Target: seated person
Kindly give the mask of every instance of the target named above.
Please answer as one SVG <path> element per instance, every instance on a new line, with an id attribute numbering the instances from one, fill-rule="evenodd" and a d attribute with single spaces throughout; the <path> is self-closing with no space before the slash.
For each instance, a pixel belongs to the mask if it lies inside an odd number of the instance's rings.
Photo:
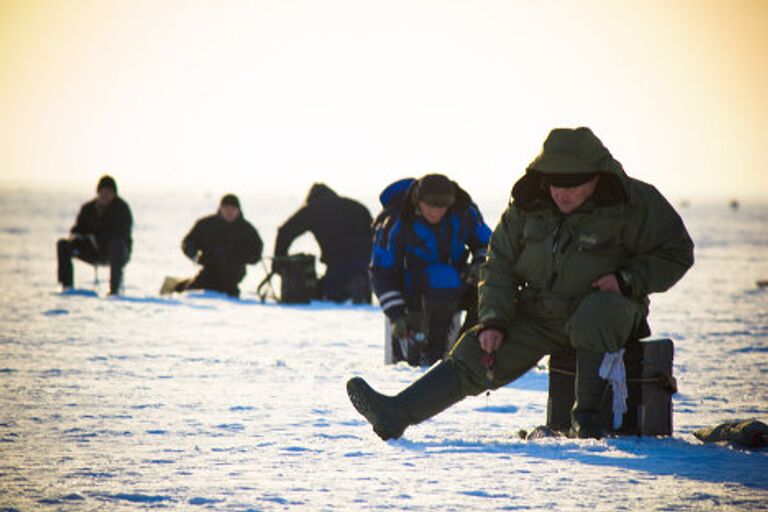
<path id="1" fill-rule="evenodd" d="M 380 195 L 386 210 L 377 219 L 371 270 L 373 287 L 381 306 L 392 325 L 392 334 L 396 339 L 410 341 L 404 346 L 402 342 L 395 346 L 406 347 L 396 358 L 405 359 L 412 365 L 430 365 L 441 358 L 454 340 L 447 339 L 454 315 L 462 309 L 467 309 L 468 325 L 473 323 L 476 316 L 473 305 L 477 282 L 472 277 L 486 257 L 486 248 L 491 233 L 477 207 L 465 191 L 444 175 L 430 174 L 417 180 L 407 179 L 393 183 Z M 412 337 L 414 333 L 425 336 L 424 340 Z"/>
<path id="2" fill-rule="evenodd" d="M 174 291 L 180 291 L 192 289 L 203 289 L 221 292 L 239 298 L 240 291 L 238 285 L 246 274 L 246 264 L 254 264 L 260 260 L 263 244 L 256 229 L 243 217 L 238 198 L 232 194 L 226 194 L 221 200 L 218 213 L 199 219 L 182 243 L 182 251 L 188 258 L 204 266 L 198 275 L 180 282 L 175 286 Z"/>
<path id="3" fill-rule="evenodd" d="M 280 273 L 279 265 L 281 258 L 286 256 L 293 241 L 307 231 L 312 233 L 320 247 L 321 253 L 320 261 L 326 265 L 326 274 L 320 279 L 318 296 L 322 299 L 337 302 L 351 301 L 358 304 L 371 302 L 371 293 L 368 272 L 372 243 L 371 216 L 367 208 L 358 202 L 338 195 L 325 184 L 315 183 L 311 187 L 304 206 L 294 213 L 278 230 L 275 245 L 273 271 Z"/>
<path id="4" fill-rule="evenodd" d="M 122 282 L 123 268 L 129 259 L 132 247 L 132 215 L 128 204 L 117 195 L 117 184 L 111 176 L 106 175 L 101 177 L 97 185 L 97 197 L 81 206 L 75 225 L 71 229 L 69 238 L 59 240 L 57 244 L 58 266 L 58 280 L 64 289 L 72 288 L 74 280 L 72 256 L 93 265 L 110 265 L 110 296 L 119 294 Z"/>
<path id="5" fill-rule="evenodd" d="M 430 418 L 465 397 L 507 385 L 534 367 L 543 356 L 565 348 L 577 350 L 575 400 L 571 415 L 572 437 L 597 439 L 604 434 L 599 411 L 605 385 L 598 372 L 605 353 L 618 352 L 643 324 L 648 312 L 648 294 L 665 291 L 675 284 L 693 264 L 693 243 L 680 217 L 655 187 L 627 176 L 622 166 L 588 127 L 573 129 L 554 129 L 546 139 L 541 154 L 531 163 L 512 189 L 512 200 L 491 237 L 487 261 L 482 267 L 479 285 L 479 323 L 460 338 L 447 358 L 393 398 L 377 393 L 362 378 L 353 378 L 346 384 L 350 400 L 382 439 L 399 438 L 407 427 Z"/>

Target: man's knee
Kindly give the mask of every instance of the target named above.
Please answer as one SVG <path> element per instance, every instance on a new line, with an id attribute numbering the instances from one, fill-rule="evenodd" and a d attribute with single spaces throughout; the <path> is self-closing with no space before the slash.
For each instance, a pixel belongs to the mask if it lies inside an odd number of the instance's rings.
<path id="1" fill-rule="evenodd" d="M 594 352 L 613 352 L 623 347 L 642 318 L 640 305 L 622 296 L 611 292 L 599 291 L 591 294 L 584 298 L 569 319 L 566 327 L 571 345 L 578 350 L 584 350 Z"/>
<path id="2" fill-rule="evenodd" d="M 470 395 L 477 395 L 487 390 L 492 385 L 488 381 L 486 373 L 487 369 L 482 364 L 484 353 L 481 348 L 477 337 L 479 328 L 475 327 L 467 331 L 459 338 L 450 351 L 446 359 L 458 372 L 461 382 L 463 391 Z"/>

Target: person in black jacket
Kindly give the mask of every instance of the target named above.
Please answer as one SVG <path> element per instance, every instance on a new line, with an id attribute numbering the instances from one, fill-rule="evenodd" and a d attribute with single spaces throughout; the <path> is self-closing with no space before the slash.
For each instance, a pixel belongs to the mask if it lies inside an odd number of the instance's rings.
<path id="1" fill-rule="evenodd" d="M 131 229 L 133 221 L 131 211 L 127 203 L 117 195 L 117 184 L 111 176 L 106 175 L 101 177 L 97 185 L 97 197 L 81 206 L 75 225 L 71 229 L 69 238 L 58 240 L 57 246 L 58 264 L 58 280 L 64 289 L 72 288 L 74 279 L 72 256 L 93 265 L 101 264 L 110 266 L 110 296 L 119 294 L 124 266 L 129 260 L 132 247 Z"/>
<path id="2" fill-rule="evenodd" d="M 257 231 L 242 215 L 239 199 L 234 194 L 226 194 L 221 200 L 217 214 L 205 217 L 199 220 L 183 240 L 181 249 L 185 255 L 194 261 L 201 264 L 204 268 L 195 277 L 179 282 L 173 291 L 182 291 L 188 289 L 204 289 L 222 292 L 234 297 L 239 297 L 240 292 L 238 285 L 246 273 L 246 264 L 256 264 L 261 258 L 263 243 Z"/>
<path id="3" fill-rule="evenodd" d="M 311 187 L 304 206 L 291 216 L 278 230 L 274 253 L 277 261 L 288 252 L 289 247 L 296 238 L 307 231 L 312 233 L 321 249 L 321 260 L 326 266 L 326 272 L 320 281 L 320 297 L 325 300 L 343 302 L 350 299 L 355 303 L 371 303 L 371 292 L 368 270 L 372 247 L 372 218 L 366 207 L 354 200 L 340 196 L 325 184 L 315 183 Z M 280 268 L 272 268 L 279 273 Z"/>

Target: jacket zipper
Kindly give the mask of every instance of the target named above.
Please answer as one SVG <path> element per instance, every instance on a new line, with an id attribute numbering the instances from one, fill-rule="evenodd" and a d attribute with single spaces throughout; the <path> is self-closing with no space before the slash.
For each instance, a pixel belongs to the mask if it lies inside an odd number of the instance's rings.
<path id="1" fill-rule="evenodd" d="M 554 268 L 556 254 L 559 248 L 560 240 L 561 229 L 565 218 L 561 217 L 557 225 L 553 234 L 552 246 L 551 251 L 551 255 L 552 267 Z M 553 270 L 549 283 L 549 290 L 553 289 L 554 284 L 558 276 L 557 272 Z"/>

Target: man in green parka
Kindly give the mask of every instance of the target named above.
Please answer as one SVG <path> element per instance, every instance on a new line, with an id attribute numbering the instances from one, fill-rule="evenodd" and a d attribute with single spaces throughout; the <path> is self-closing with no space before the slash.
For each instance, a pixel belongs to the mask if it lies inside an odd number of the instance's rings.
<path id="1" fill-rule="evenodd" d="M 649 293 L 665 291 L 677 282 L 693 264 L 693 243 L 678 213 L 653 186 L 627 176 L 621 165 L 588 128 L 554 129 L 547 138 L 539 156 L 529 165 L 524 176 L 513 186 L 511 202 L 493 233 L 479 285 L 479 323 L 459 339 L 448 357 L 393 398 L 377 393 L 360 377 L 350 379 L 346 386 L 351 401 L 382 439 L 399 438 L 407 427 L 426 420 L 469 395 L 504 386 L 527 372 L 545 355 L 569 346 L 577 350 L 576 400 L 572 413 L 572 436 L 585 438 L 602 437 L 599 407 L 604 383 L 597 374 L 604 354 L 620 350 L 629 339 L 645 334 Z"/>

